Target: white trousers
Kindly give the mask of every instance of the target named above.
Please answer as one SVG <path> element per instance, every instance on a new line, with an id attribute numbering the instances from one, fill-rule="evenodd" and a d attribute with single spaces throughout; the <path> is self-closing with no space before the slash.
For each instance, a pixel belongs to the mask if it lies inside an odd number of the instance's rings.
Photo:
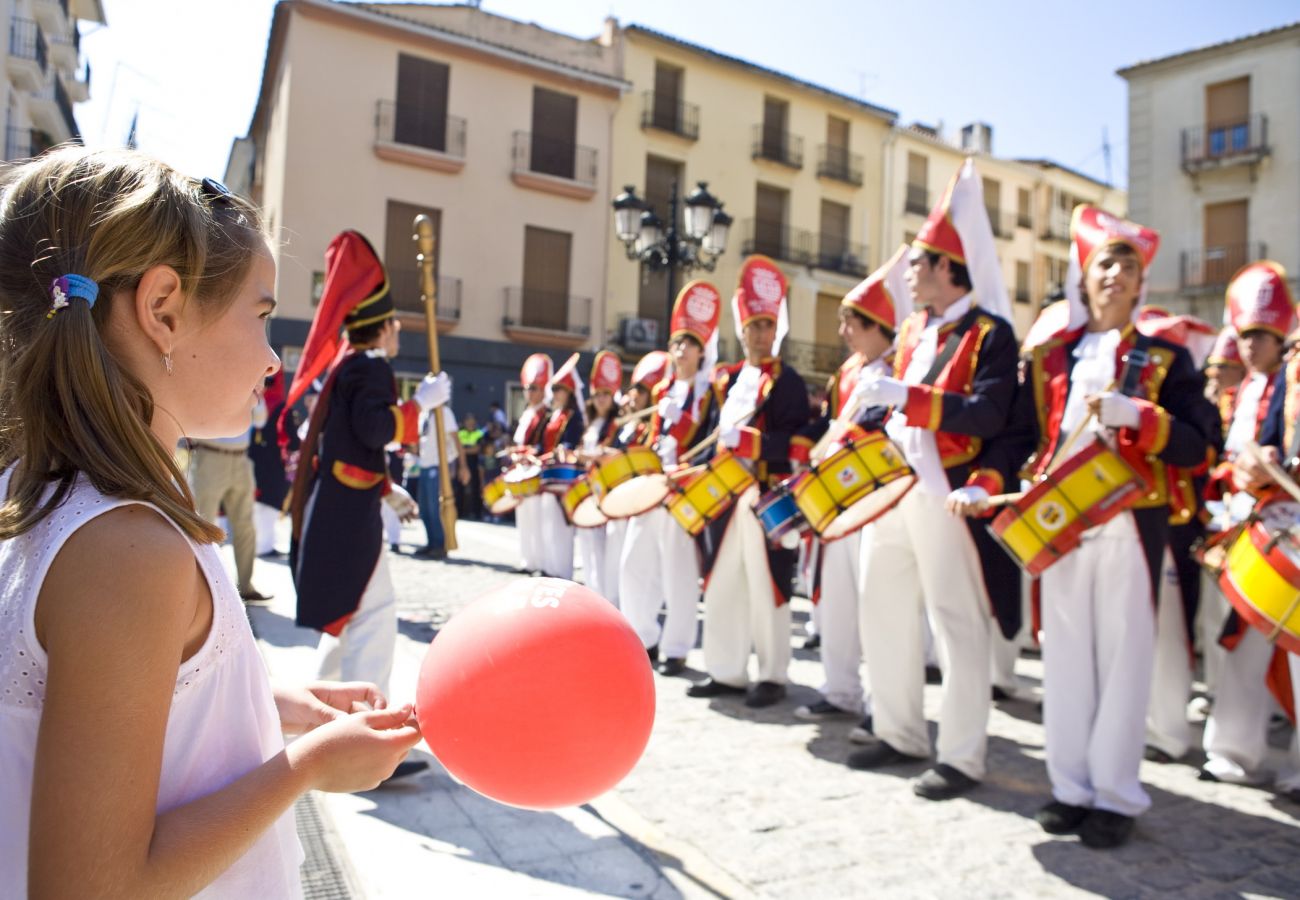
<path id="1" fill-rule="evenodd" d="M 604 596 L 617 607 L 621 607 L 621 558 L 627 530 L 627 519 L 610 520 L 605 527 L 604 584 L 607 592 Z"/>
<path id="2" fill-rule="evenodd" d="M 544 555 L 542 541 L 542 504 L 546 497 L 537 495 L 525 498 L 515 510 L 515 518 L 521 550 L 521 567 L 529 572 L 544 569 Z"/>
<path id="3" fill-rule="evenodd" d="M 572 580 L 574 573 L 574 552 L 575 530 L 565 517 L 559 498 L 552 494 L 544 494 L 540 501 L 539 529 L 542 548 L 542 563 L 541 568 L 547 576 L 569 580 Z"/>
<path id="4" fill-rule="evenodd" d="M 693 539 L 680 527 L 662 505 L 641 515 L 628 519 L 622 550 L 620 588 L 620 602 L 623 613 L 647 648 L 659 646 L 659 658 L 684 658 L 696 643 L 699 570 Z M 667 608 L 662 630 L 659 621 L 660 608 Z"/>
<path id="5" fill-rule="evenodd" d="M 396 597 L 388 566 L 386 549 L 381 549 L 379 558 L 356 611 L 337 638 L 328 634 L 322 634 L 316 653 L 317 677 L 323 680 L 346 681 L 364 681 L 375 683 L 387 697 L 394 656 L 397 631 Z"/>
<path id="6" fill-rule="evenodd" d="M 260 502 L 254 502 L 254 522 L 256 537 L 255 551 L 257 555 L 261 556 L 275 551 L 276 527 L 280 517 L 280 509 Z"/>
<path id="7" fill-rule="evenodd" d="M 1044 698 L 1047 766 L 1055 800 L 1068 804 L 1107 810 L 1136 817 L 1151 805 L 1139 779 L 1154 655 L 1155 619 L 1148 568 L 1133 516 L 1127 512 L 1110 521 L 1042 575 Z"/>
<path id="8" fill-rule="evenodd" d="M 980 562 L 966 523 L 943 510 L 943 498 L 917 489 L 910 491 L 895 508 L 873 523 L 873 535 L 862 540 L 860 578 L 862 603 L 861 638 L 868 669 L 876 736 L 901 752 L 917 756 L 929 756 L 931 745 L 923 709 L 924 670 L 923 611 L 928 612 L 937 638 L 939 662 L 944 672 L 937 759 L 978 781 L 984 775 L 990 693 L 990 613 Z"/>
<path id="9" fill-rule="evenodd" d="M 1223 655 L 1212 713 L 1206 723 L 1203 746 L 1208 758 L 1203 768 L 1222 781 L 1245 784 L 1258 784 L 1267 781 L 1270 774 L 1261 769 L 1268 751 L 1267 738 L 1268 725 L 1275 703 L 1266 685 L 1265 678 L 1275 649 L 1262 632 L 1252 626 L 1245 626 L 1244 634 L 1235 648 Z"/>
<path id="10" fill-rule="evenodd" d="M 705 594 L 703 645 L 706 669 L 711 678 L 725 684 L 743 687 L 748 681 L 748 659 L 752 647 L 757 657 L 759 681 L 786 683 L 791 655 L 791 612 L 789 603 L 776 606 L 766 551 L 766 536 L 752 508 L 758 496 L 758 487 L 751 487 L 738 498 L 716 557 Z M 625 599 L 630 585 L 624 582 L 622 590 Z"/>
<path id="11" fill-rule="evenodd" d="M 838 707 L 858 714 L 869 710 L 869 704 L 864 706 L 865 694 L 861 675 L 862 647 L 859 632 L 859 577 L 861 546 L 865 534 L 868 540 L 873 526 L 868 526 L 839 540 L 823 544 L 821 548 L 821 587 L 820 600 L 815 609 L 819 611 L 818 632 L 821 636 L 820 656 L 826 679 L 820 690 L 825 700 Z"/>
<path id="12" fill-rule="evenodd" d="M 1155 656 L 1150 700 L 1147 715 L 1146 743 L 1177 759 L 1187 754 L 1192 742 L 1192 731 L 1186 712 L 1192 685 L 1192 661 L 1188 650 L 1183 599 L 1178 574 L 1170 552 L 1167 547 L 1163 555 L 1157 611 Z"/>
<path id="13" fill-rule="evenodd" d="M 575 542 L 583 573 L 583 583 L 594 592 L 603 597 L 607 597 L 605 564 L 606 544 L 605 527 L 587 528 L 575 529 Z"/>
<path id="14" fill-rule="evenodd" d="M 400 544 L 401 540 L 402 524 L 399 516 L 387 502 L 382 502 L 380 506 L 381 520 L 383 527 L 385 544 L 389 546 Z"/>

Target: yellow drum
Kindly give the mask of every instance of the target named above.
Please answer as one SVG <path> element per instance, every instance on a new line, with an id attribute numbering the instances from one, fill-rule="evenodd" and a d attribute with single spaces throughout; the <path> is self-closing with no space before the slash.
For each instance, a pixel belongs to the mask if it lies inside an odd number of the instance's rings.
<path id="1" fill-rule="evenodd" d="M 1037 576 L 1080 544 L 1082 532 L 1108 521 L 1132 505 L 1144 492 L 1144 483 L 1121 458 L 1102 443 L 1094 442 L 1071 457 L 1028 491 L 1013 505 L 1002 511 L 989 526 L 991 532 L 1030 576 Z"/>
<path id="2" fill-rule="evenodd" d="M 724 450 L 715 455 L 707 465 L 684 470 L 670 480 L 672 495 L 666 502 L 667 509 L 680 526 L 693 536 L 699 534 L 708 522 L 715 520 L 727 510 L 739 495 L 755 484 L 755 478 L 744 464 L 730 452 Z"/>
<path id="3" fill-rule="evenodd" d="M 502 475 L 507 491 L 519 501 L 540 493 L 541 489 L 541 467 L 534 464 L 522 464 L 514 467 Z"/>
<path id="4" fill-rule="evenodd" d="M 522 499 L 510 493 L 503 474 L 497 477 L 484 487 L 482 491 L 482 497 L 485 508 L 494 515 L 503 515 L 512 511 L 519 505 Z"/>
<path id="5" fill-rule="evenodd" d="M 667 492 L 666 483 L 656 485 L 642 476 L 662 475 L 663 467 L 658 454 L 650 447 L 632 446 L 616 454 L 606 457 L 593 468 L 589 476 L 591 487 L 601 511 L 611 519 L 625 518 L 645 513 L 662 501 Z"/>
<path id="6" fill-rule="evenodd" d="M 588 479 L 584 478 L 574 483 L 566 492 L 561 499 L 565 514 L 570 523 L 579 528 L 593 528 L 603 526 L 609 519 L 600 510 Z"/>
<path id="7" fill-rule="evenodd" d="M 1300 504 L 1289 500 L 1271 500 L 1260 504 L 1230 546 L 1224 559 L 1219 585 L 1241 617 L 1291 653 L 1300 654 L 1300 535 Z"/>
<path id="8" fill-rule="evenodd" d="M 814 465 L 809 471 L 788 480 L 786 484 L 804 518 L 822 540 L 835 540 L 858 530 L 893 507 L 914 484 L 916 477 L 901 451 L 882 433 L 876 432 L 859 437 Z"/>

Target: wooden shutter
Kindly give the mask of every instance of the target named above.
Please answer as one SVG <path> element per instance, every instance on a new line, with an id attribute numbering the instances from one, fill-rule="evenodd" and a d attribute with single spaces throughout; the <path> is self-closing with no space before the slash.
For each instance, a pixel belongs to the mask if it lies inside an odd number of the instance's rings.
<path id="1" fill-rule="evenodd" d="M 567 330 L 568 315 L 571 233 L 531 226 L 525 226 L 524 264 L 521 321 L 524 326 L 557 330 Z"/>
<path id="2" fill-rule="evenodd" d="M 928 158 L 920 154 L 909 152 L 907 160 L 908 185 L 923 188 L 928 188 Z"/>
<path id="3" fill-rule="evenodd" d="M 680 130 L 680 116 L 684 70 L 679 67 L 656 61 L 655 67 L 653 101 L 653 123 L 656 127 L 675 132 Z"/>
<path id="4" fill-rule="evenodd" d="M 673 298 L 668 298 L 668 274 L 664 269 L 654 270 L 642 266 L 642 277 L 638 291 L 638 317 L 652 319 L 659 323 L 661 342 L 666 336 Z M 645 186 L 645 200 L 666 224 L 669 214 L 669 201 L 672 184 L 677 181 L 680 191 L 682 184 L 682 164 L 674 160 L 648 155 L 646 159 Z"/>
<path id="5" fill-rule="evenodd" d="M 1017 208 L 1018 224 L 1025 227 L 1030 227 L 1032 224 L 1032 195 L 1030 190 L 1025 188 L 1019 188 L 1017 194 Z"/>
<path id="6" fill-rule="evenodd" d="M 832 347 L 838 346 L 840 342 L 838 334 L 841 297 L 835 294 L 827 293 L 819 293 L 817 297 L 815 327 L 814 335 L 816 344 Z"/>
<path id="7" fill-rule="evenodd" d="M 1027 262 L 1017 261 L 1015 264 L 1016 277 L 1015 282 L 1015 300 L 1019 303 L 1030 303 L 1030 267 Z"/>
<path id="8" fill-rule="evenodd" d="M 447 105 L 449 66 L 444 63 L 399 53 L 393 141 L 439 151 L 446 151 Z"/>
<path id="9" fill-rule="evenodd" d="M 568 179 L 574 179 L 576 151 L 577 97 L 534 86 L 530 167 L 532 171 Z"/>
<path id="10" fill-rule="evenodd" d="M 1248 262 L 1248 200 L 1205 205 L 1204 210 L 1204 282 L 1210 284 L 1225 284 L 1236 271 Z"/>
<path id="11" fill-rule="evenodd" d="M 827 121 L 827 144 L 832 148 L 838 148 L 846 152 L 850 145 L 850 124 L 848 120 L 828 114 Z"/>
<path id="12" fill-rule="evenodd" d="M 1243 123 L 1249 118 L 1250 110 L 1249 99 L 1251 79 L 1247 76 L 1229 81 L 1206 86 L 1206 127 L 1210 128 L 1226 126 Z"/>
<path id="13" fill-rule="evenodd" d="M 785 242 L 786 235 L 785 218 L 787 191 L 758 183 L 756 187 L 756 215 L 754 231 L 754 252 L 782 259 L 789 259 Z"/>
<path id="14" fill-rule="evenodd" d="M 850 219 L 850 206 L 823 199 L 821 203 L 820 218 L 819 249 L 820 263 L 823 268 L 839 269 L 847 249 Z"/>
<path id="15" fill-rule="evenodd" d="M 389 199 L 386 210 L 383 258 L 388 273 L 395 306 L 402 311 L 419 313 L 423 311 L 420 271 L 416 259 L 416 247 L 412 238 L 415 217 L 423 213 L 431 218 L 435 236 L 434 265 L 435 284 L 440 272 L 440 234 L 441 214 L 440 210 Z"/>
<path id="16" fill-rule="evenodd" d="M 788 105 L 786 101 L 771 97 L 765 97 L 762 136 L 763 157 L 780 160 L 786 158 L 786 140 Z"/>

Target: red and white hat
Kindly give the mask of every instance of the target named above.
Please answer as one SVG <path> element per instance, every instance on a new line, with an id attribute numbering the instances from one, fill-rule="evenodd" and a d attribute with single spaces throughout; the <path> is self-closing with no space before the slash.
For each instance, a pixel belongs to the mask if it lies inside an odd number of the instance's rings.
<path id="1" fill-rule="evenodd" d="M 1286 278 L 1286 273 L 1282 266 L 1273 261 L 1263 260 L 1244 266 L 1231 280 L 1226 291 L 1225 324 L 1230 326 L 1240 335 L 1259 330 L 1270 332 L 1284 340 L 1295 329 L 1296 321 L 1295 305 Z"/>
<path id="2" fill-rule="evenodd" d="M 656 350 L 645 355 L 635 366 L 632 373 L 631 384 L 643 386 L 648 390 L 663 381 L 667 374 L 672 363 L 672 358 L 666 351 Z"/>
<path id="3" fill-rule="evenodd" d="M 617 393 L 621 387 L 622 381 L 622 365 L 618 356 L 613 352 L 605 350 L 598 352 L 593 362 L 590 374 L 590 383 L 593 394 L 602 391 Z"/>
<path id="4" fill-rule="evenodd" d="M 581 354 L 574 352 L 566 361 L 553 375 L 549 384 L 552 389 L 563 388 L 574 394 L 583 383 L 577 370 L 577 365 Z"/>
<path id="5" fill-rule="evenodd" d="M 547 355 L 540 353 L 534 353 L 527 358 L 521 368 L 520 381 L 525 388 L 535 386 L 546 388 L 551 379 L 553 363 Z"/>
<path id="6" fill-rule="evenodd" d="M 1158 250 L 1160 241 L 1160 235 L 1154 230 L 1111 214 L 1095 206 L 1080 203 L 1073 211 L 1070 229 L 1072 243 L 1068 269 L 1064 288 L 1070 304 L 1069 329 L 1082 327 L 1088 321 L 1088 305 L 1080 290 L 1080 283 L 1097 253 L 1106 247 L 1119 244 L 1129 246 L 1138 256 L 1144 276 Z M 1147 283 L 1144 277 L 1140 291 L 1139 300 L 1133 311 L 1133 320 L 1137 320 L 1146 297 Z"/>
<path id="7" fill-rule="evenodd" d="M 846 294 L 840 305 L 851 310 L 895 332 L 900 328 L 910 309 L 910 303 L 905 300 L 909 295 L 906 280 L 908 245 L 900 246 L 892 258 Z"/>
<path id="8" fill-rule="evenodd" d="M 670 342 L 685 334 L 699 341 L 704 352 L 702 371 L 710 371 L 718 358 L 718 329 L 721 313 L 721 295 L 711 283 L 701 280 L 695 280 L 686 284 L 679 293 L 675 301 L 670 322 Z"/>
<path id="9" fill-rule="evenodd" d="M 752 255 L 744 260 L 740 270 L 736 291 L 733 297 L 732 308 L 737 338 L 743 338 L 743 328 L 751 322 L 766 319 L 776 323 L 776 336 L 772 350 L 773 355 L 779 354 L 780 345 L 789 328 L 786 298 L 788 282 L 783 272 L 771 259 L 760 255 Z"/>
<path id="10" fill-rule="evenodd" d="M 1207 366 L 1245 368 L 1240 353 L 1237 333 L 1230 327 L 1225 327 L 1219 331 L 1212 348 L 1206 361 Z"/>

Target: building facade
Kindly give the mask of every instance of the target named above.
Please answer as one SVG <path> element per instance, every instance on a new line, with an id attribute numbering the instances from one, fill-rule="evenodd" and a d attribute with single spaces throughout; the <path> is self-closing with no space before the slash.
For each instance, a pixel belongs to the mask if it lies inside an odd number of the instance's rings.
<path id="1" fill-rule="evenodd" d="M 1300 268 L 1300 53 L 1299 23 L 1119 69 L 1128 84 L 1130 209 L 1133 218 L 1160 231 L 1163 242 L 1150 274 L 1150 300 L 1218 323 L 1222 318 L 1225 285 L 1242 265 L 1269 257 L 1285 266 L 1293 283 Z"/>

